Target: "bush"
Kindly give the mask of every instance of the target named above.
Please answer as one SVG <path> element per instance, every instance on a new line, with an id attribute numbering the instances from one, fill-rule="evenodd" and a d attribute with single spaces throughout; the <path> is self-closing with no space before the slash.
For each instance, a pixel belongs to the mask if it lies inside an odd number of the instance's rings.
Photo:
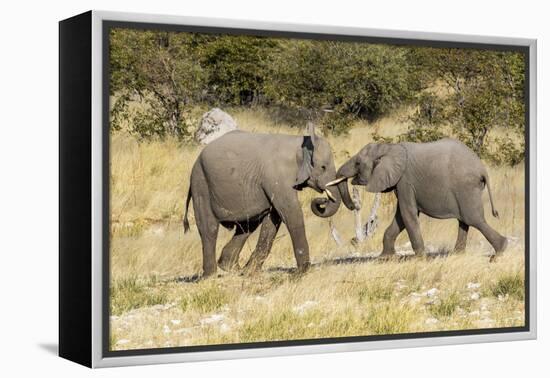
<path id="1" fill-rule="evenodd" d="M 398 47 L 347 42 L 305 41 L 292 40 L 284 44 L 272 61 L 270 74 L 266 80 L 265 90 L 267 99 L 274 103 L 301 111 L 304 117 L 321 119 L 326 131 L 338 135 L 346 132 L 351 126 L 353 119 L 378 117 L 411 98 L 413 93 L 413 86 L 406 64 L 405 50 Z M 324 116 L 323 109 L 330 109 L 334 111 Z"/>
<path id="2" fill-rule="evenodd" d="M 503 296 L 501 297 L 510 296 L 514 297 L 519 300 L 523 301 L 525 296 L 525 292 L 524 279 L 523 275 L 517 274 L 511 274 L 509 275 L 505 275 L 499 278 L 496 283 L 493 284 L 490 289 L 492 294 L 496 297 Z"/>
<path id="3" fill-rule="evenodd" d="M 488 135 L 491 130 L 500 127 L 512 132 L 522 134 L 524 129 L 524 57 L 519 53 L 465 49 L 415 48 L 409 56 L 419 68 L 418 77 L 428 89 L 420 92 L 415 99 L 417 110 L 411 118 L 412 124 L 403 140 L 428 141 L 438 137 L 439 129 L 443 126 L 449 126 L 455 136 L 467 145 L 482 158 L 486 158 L 494 162 L 512 165 L 519 163 L 524 155 L 524 145 L 516 146 L 505 140 L 500 140 L 499 151 L 493 156 L 488 150 Z"/>
<path id="4" fill-rule="evenodd" d="M 515 144 L 509 139 L 494 140 L 499 147 L 491 149 L 489 145 L 490 131 L 498 127 L 510 134 L 522 134 L 524 130 L 524 92 L 525 62 L 522 53 L 500 51 L 396 46 L 367 43 L 274 38 L 248 36 L 149 31 L 116 28 L 111 31 L 110 54 L 111 127 L 114 132 L 124 128 L 142 138 L 173 136 L 183 139 L 189 138 L 198 118 L 192 109 L 216 106 L 248 106 L 261 105 L 270 109 L 272 114 L 296 125 L 310 119 L 321 125 L 325 134 L 344 135 L 358 119 L 374 119 L 406 103 L 416 106 L 408 131 L 395 140 L 423 142 L 434 141 L 449 133 L 462 141 L 480 156 L 498 164 L 513 165 L 523 161 L 524 144 Z M 133 100 L 140 103 L 139 110 L 132 110 L 130 104 Z"/>

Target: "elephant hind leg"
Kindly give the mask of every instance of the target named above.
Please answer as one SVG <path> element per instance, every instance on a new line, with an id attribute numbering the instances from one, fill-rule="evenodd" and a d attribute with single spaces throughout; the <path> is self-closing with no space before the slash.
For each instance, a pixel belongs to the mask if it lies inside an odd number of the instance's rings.
<path id="1" fill-rule="evenodd" d="M 454 252 L 457 253 L 464 252 L 466 247 L 468 231 L 469 231 L 469 225 L 459 220 L 458 233 L 456 243 L 454 248 Z"/>
<path id="2" fill-rule="evenodd" d="M 507 245 L 507 239 L 492 228 L 489 224 L 484 221 L 472 226 L 473 226 L 479 230 L 489 242 L 493 247 L 497 254 L 502 253 L 506 249 Z"/>
<path id="3" fill-rule="evenodd" d="M 218 265 L 222 270 L 227 271 L 234 271 L 239 269 L 238 265 L 239 255 L 244 245 L 250 234 L 247 232 L 241 232 L 238 230 L 236 230 L 235 234 L 229 242 L 223 247 L 221 255 L 218 261 Z"/>
<path id="4" fill-rule="evenodd" d="M 281 219 L 278 213 L 273 211 L 264 218 L 260 231 L 260 235 L 255 249 L 244 268 L 245 272 L 250 273 L 254 272 L 260 269 L 269 255 L 276 235 L 281 223 Z"/>
<path id="5" fill-rule="evenodd" d="M 240 253 L 251 233 L 255 231 L 258 226 L 258 223 L 247 223 L 245 224 L 237 224 L 236 226 L 235 233 L 231 240 L 225 245 L 218 261 L 218 266 L 225 271 L 233 271 L 239 269 L 238 264 Z"/>
<path id="6" fill-rule="evenodd" d="M 191 189 L 193 194 L 193 206 L 197 228 L 201 237 L 203 257 L 203 277 L 207 277 L 216 273 L 216 244 L 219 226 L 219 222 L 213 213 L 208 195 L 208 186 L 200 165 L 195 164 L 191 177 Z"/>
<path id="7" fill-rule="evenodd" d="M 215 257 L 217 236 L 219 227 L 219 225 L 214 217 L 206 215 L 206 220 L 204 215 L 199 215 L 202 211 L 196 211 L 195 216 L 198 230 L 201 238 L 203 255 L 203 276 L 207 277 L 216 273 L 216 261 Z"/>

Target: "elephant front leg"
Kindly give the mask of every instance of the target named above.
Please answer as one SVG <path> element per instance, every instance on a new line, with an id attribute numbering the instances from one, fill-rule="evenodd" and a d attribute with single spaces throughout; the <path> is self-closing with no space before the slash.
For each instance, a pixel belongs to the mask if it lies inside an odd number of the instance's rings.
<path id="1" fill-rule="evenodd" d="M 281 223 L 281 217 L 274 211 L 273 211 L 263 219 L 259 238 L 255 249 L 243 270 L 247 273 L 251 273 L 255 272 L 261 268 L 270 253 L 274 240 Z"/>
<path id="2" fill-rule="evenodd" d="M 273 200 L 274 205 L 282 220 L 287 227 L 292 241 L 294 253 L 297 264 L 298 272 L 302 273 L 308 270 L 310 266 L 309 248 L 306 236 L 302 209 L 298 200 L 297 196 L 294 192 L 292 198 L 279 198 Z"/>
<path id="3" fill-rule="evenodd" d="M 383 242 L 383 251 L 379 257 L 387 257 L 395 255 L 395 243 L 396 239 L 401 232 L 405 229 L 405 225 L 400 212 L 399 205 L 397 205 L 396 212 L 391 224 L 387 228 L 384 233 Z"/>
<path id="4" fill-rule="evenodd" d="M 425 253 L 425 248 L 423 238 L 421 232 L 419 218 L 419 213 L 414 198 L 408 201 L 399 197 L 399 203 L 400 213 L 402 218 L 410 240 L 412 247 L 414 251 L 417 256 L 423 256 Z"/>

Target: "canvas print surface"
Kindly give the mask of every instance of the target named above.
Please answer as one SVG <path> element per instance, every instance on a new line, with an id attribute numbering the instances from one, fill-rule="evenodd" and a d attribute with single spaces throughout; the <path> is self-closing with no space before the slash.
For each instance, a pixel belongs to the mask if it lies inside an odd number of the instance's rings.
<path id="1" fill-rule="evenodd" d="M 477 47 L 440 47 L 291 36 L 242 35 L 234 32 L 170 31 L 115 26 L 109 30 L 109 170 L 109 350 L 116 351 L 323 339 L 410 335 L 437 332 L 508 329 L 525 326 L 526 144 L 525 54 L 518 51 Z"/>

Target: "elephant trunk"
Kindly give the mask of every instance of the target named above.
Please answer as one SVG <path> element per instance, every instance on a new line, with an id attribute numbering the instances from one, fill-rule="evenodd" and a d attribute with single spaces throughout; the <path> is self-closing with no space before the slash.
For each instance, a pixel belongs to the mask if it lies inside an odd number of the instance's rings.
<path id="1" fill-rule="evenodd" d="M 351 198 L 348 188 L 347 179 L 342 181 L 338 184 L 338 191 L 346 207 L 350 210 L 355 210 L 355 206 Z"/>
<path id="2" fill-rule="evenodd" d="M 345 164 L 341 166 L 337 172 L 336 177 L 342 180 L 338 184 L 338 191 L 346 207 L 350 210 L 355 210 L 355 206 L 351 198 L 348 187 L 347 180 L 348 179 L 357 175 L 357 170 L 354 157 L 352 158 L 345 163 Z"/>
<path id="3" fill-rule="evenodd" d="M 341 203 L 341 197 L 339 191 L 337 191 L 327 187 L 326 190 L 331 192 L 330 193 L 333 199 L 329 200 L 326 198 L 316 198 L 311 201 L 311 209 L 314 214 L 320 217 L 326 218 L 334 215 L 337 211 Z"/>

